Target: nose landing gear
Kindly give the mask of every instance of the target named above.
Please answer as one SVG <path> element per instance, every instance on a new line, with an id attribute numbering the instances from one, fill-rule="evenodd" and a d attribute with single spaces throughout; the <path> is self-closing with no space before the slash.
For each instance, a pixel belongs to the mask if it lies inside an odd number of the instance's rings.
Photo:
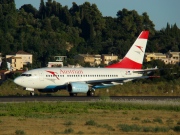
<path id="1" fill-rule="evenodd" d="M 30 96 L 34 96 L 34 89 L 32 88 L 24 88 L 24 90 L 30 91 Z"/>
<path id="2" fill-rule="evenodd" d="M 30 92 L 30 96 L 34 96 L 34 92 Z"/>

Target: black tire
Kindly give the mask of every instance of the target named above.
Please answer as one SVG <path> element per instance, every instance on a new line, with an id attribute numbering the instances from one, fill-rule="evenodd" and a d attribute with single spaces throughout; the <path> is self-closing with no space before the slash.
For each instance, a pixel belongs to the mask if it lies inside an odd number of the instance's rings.
<path id="1" fill-rule="evenodd" d="M 77 96 L 77 93 L 69 93 L 71 97 L 72 96 Z"/>
<path id="2" fill-rule="evenodd" d="M 90 91 L 90 96 L 95 96 L 95 91 L 91 90 L 93 91 Z"/>
<path id="3" fill-rule="evenodd" d="M 95 96 L 95 92 L 96 91 L 92 90 L 87 92 L 87 96 Z"/>
<path id="4" fill-rule="evenodd" d="M 90 91 L 88 91 L 87 94 L 87 96 L 90 96 Z"/>

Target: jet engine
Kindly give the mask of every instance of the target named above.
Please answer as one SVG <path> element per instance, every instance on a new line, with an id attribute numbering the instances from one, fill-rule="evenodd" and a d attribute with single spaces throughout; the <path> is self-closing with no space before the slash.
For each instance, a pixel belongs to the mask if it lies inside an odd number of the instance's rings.
<path id="1" fill-rule="evenodd" d="M 67 85 L 67 89 L 69 93 L 87 93 L 89 89 L 89 86 L 85 83 L 75 82 L 73 82 Z"/>

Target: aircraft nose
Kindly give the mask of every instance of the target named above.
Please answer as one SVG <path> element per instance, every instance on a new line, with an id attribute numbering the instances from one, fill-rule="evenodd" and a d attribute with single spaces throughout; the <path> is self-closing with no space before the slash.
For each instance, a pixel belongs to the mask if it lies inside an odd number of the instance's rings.
<path id="1" fill-rule="evenodd" d="M 21 84 L 21 77 L 20 79 L 19 77 L 15 79 L 14 82 L 15 83 L 19 85 Z"/>

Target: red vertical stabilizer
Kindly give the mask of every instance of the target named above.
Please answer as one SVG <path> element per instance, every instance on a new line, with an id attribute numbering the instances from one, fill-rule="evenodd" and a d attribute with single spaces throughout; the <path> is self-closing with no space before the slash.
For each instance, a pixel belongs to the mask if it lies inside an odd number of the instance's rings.
<path id="1" fill-rule="evenodd" d="M 145 50 L 147 42 L 147 40 L 149 35 L 149 31 L 142 31 L 134 43 L 131 47 L 127 54 L 126 55 L 122 60 L 122 61 L 119 62 L 108 66 L 105 68 L 120 68 L 137 69 L 141 69 L 142 67 L 143 60 L 144 58 Z"/>

